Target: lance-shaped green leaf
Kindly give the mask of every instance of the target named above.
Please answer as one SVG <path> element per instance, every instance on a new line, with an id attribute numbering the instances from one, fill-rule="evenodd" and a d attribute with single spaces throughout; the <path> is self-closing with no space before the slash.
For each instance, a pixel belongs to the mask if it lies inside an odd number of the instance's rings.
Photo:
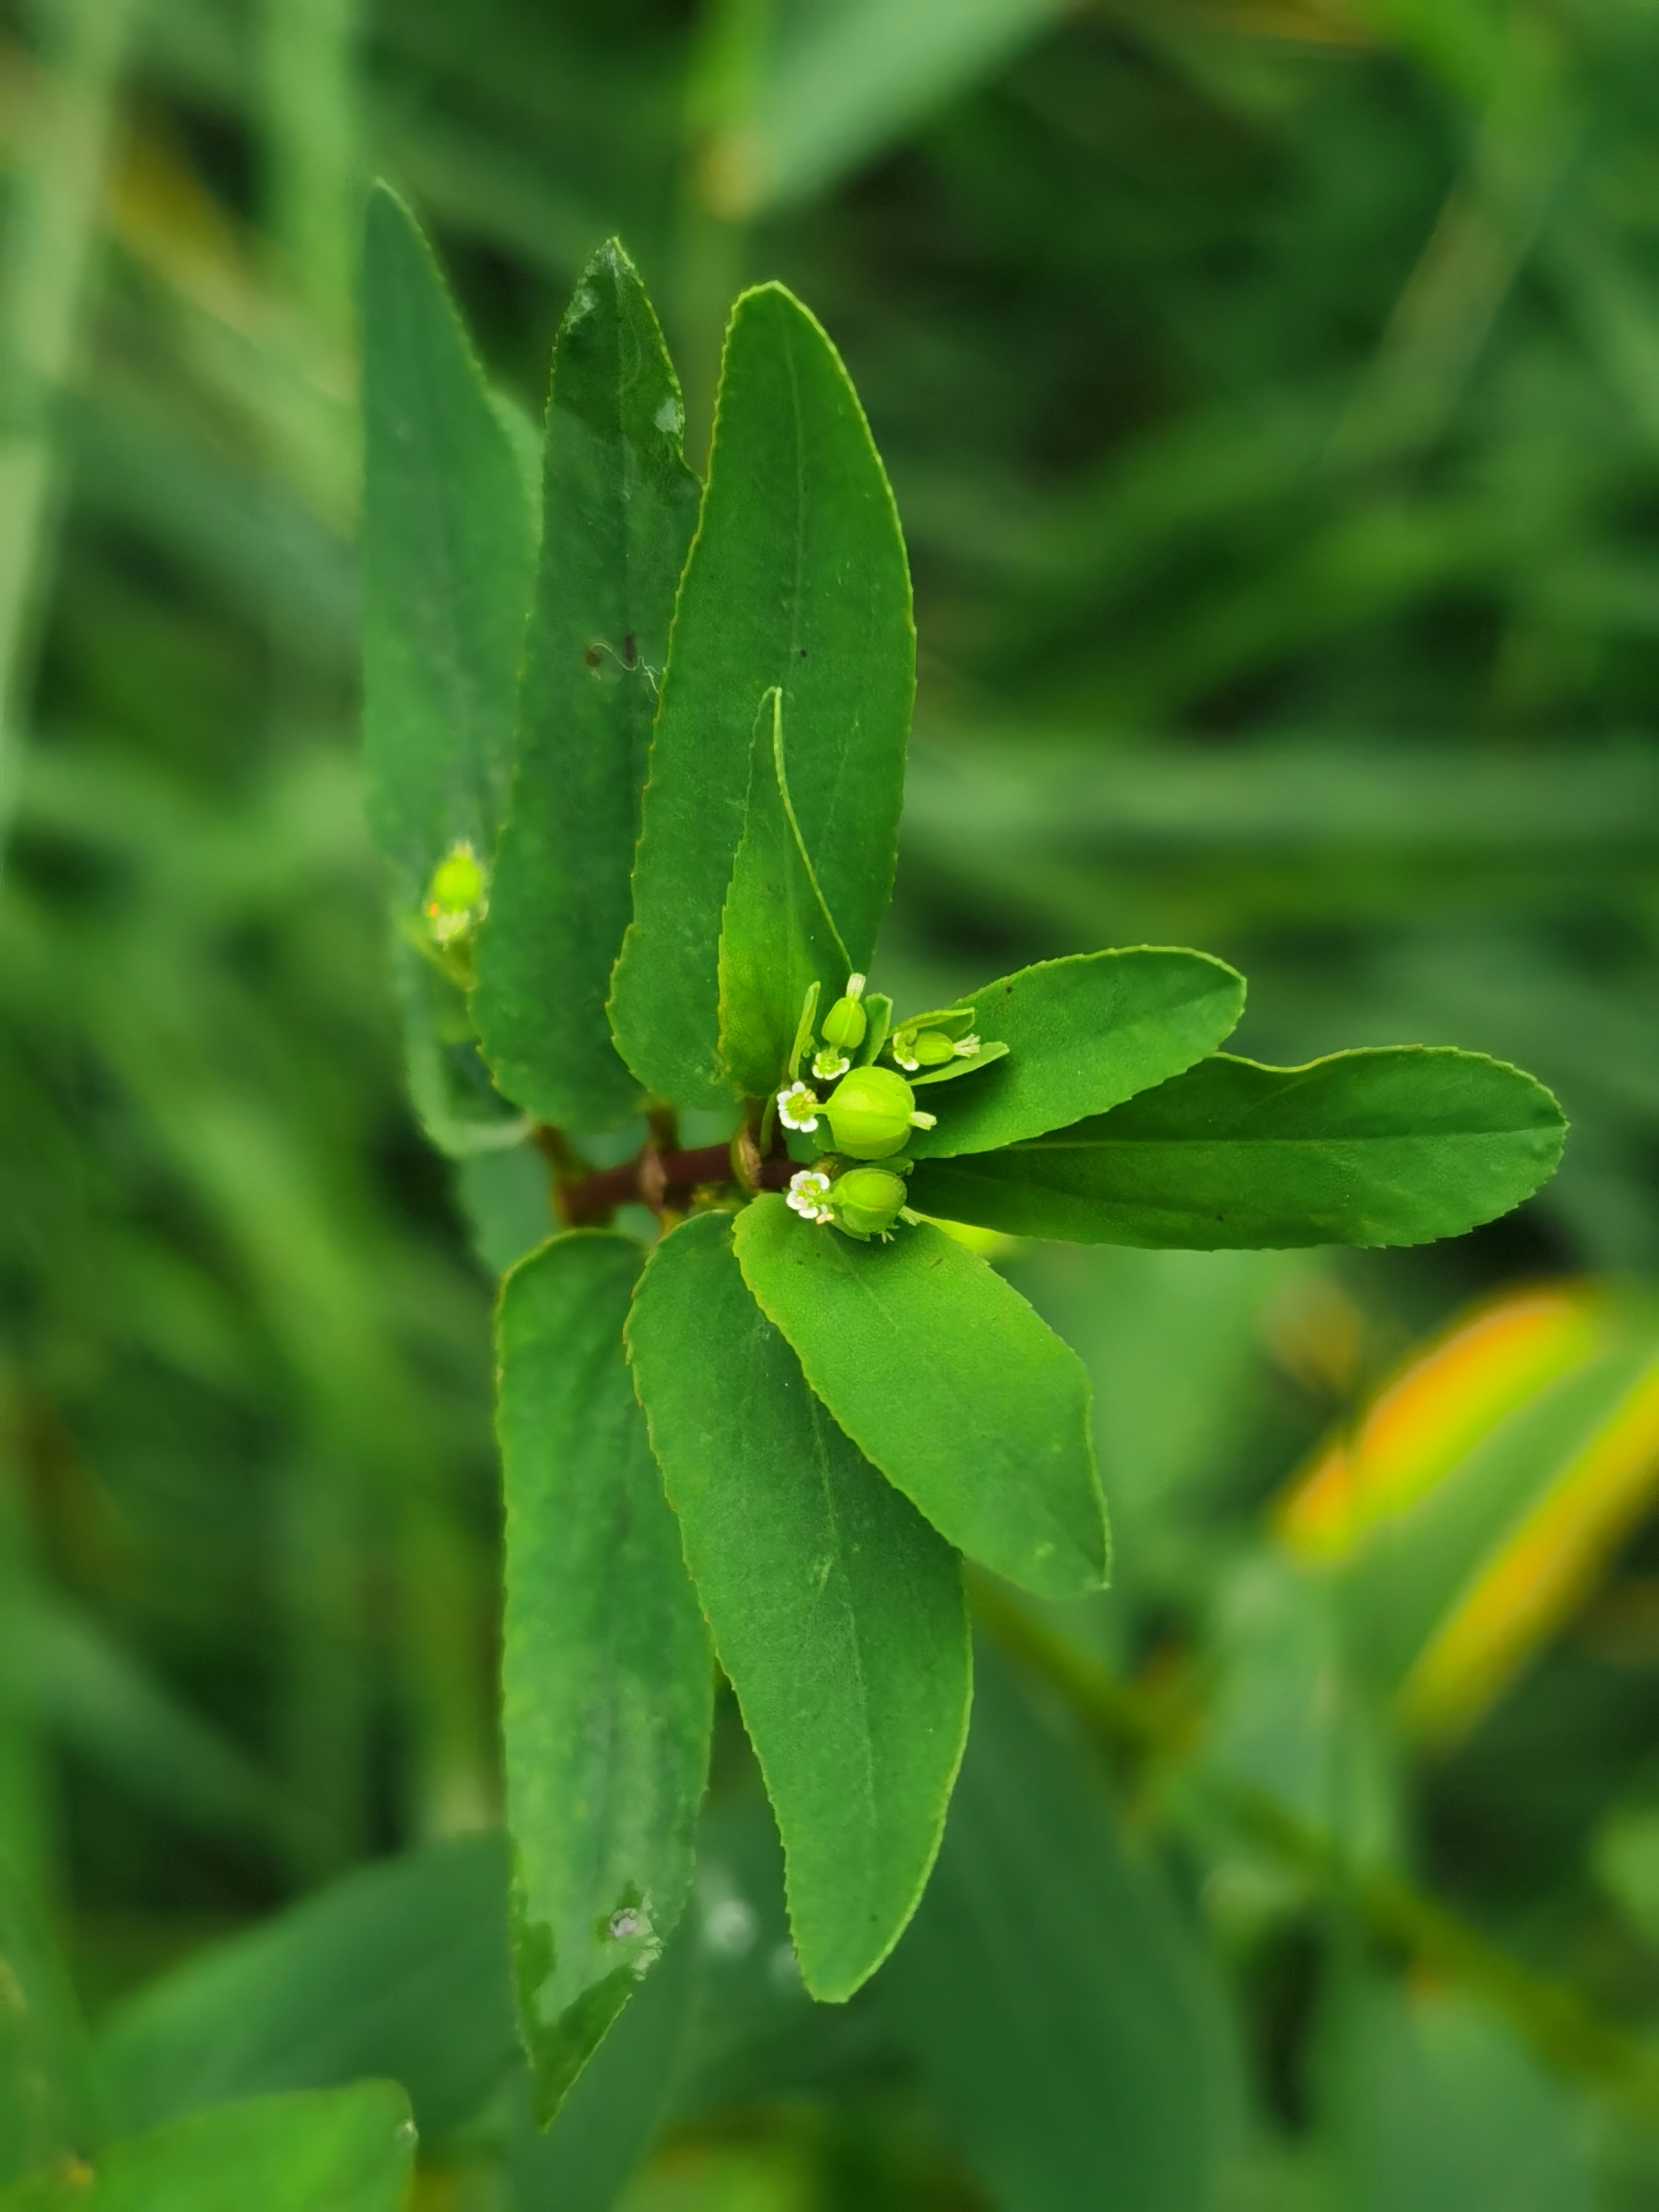
<path id="1" fill-rule="evenodd" d="M 880 1965 L 915 1907 L 936 1851 L 967 1726 L 971 1667 L 958 1562 L 950 1548 L 866 1460 L 811 1393 L 789 1345 L 757 1308 L 732 1255 L 730 1218 L 710 1213 L 678 1228 L 652 1254 L 628 1328 L 630 1358 L 695 1583 L 762 1767 L 785 1845 L 791 1923 L 805 1982 L 821 2000 L 845 1999 Z"/>
<path id="2" fill-rule="evenodd" d="M 636 1243 L 609 1233 L 577 1232 L 550 1243 L 514 1270 L 504 1283 L 498 1326 L 499 1417 L 507 1505 L 503 1711 L 509 1822 L 514 1841 L 514 1939 L 520 2014 L 545 2123 L 678 1923 L 690 1887 L 694 1820 L 707 1774 L 713 1675 L 708 1644 L 623 1353 L 622 1331 L 641 1257 Z"/>
<path id="3" fill-rule="evenodd" d="M 494 401 L 429 248 L 405 207 L 381 186 L 370 198 L 364 253 L 364 721 L 368 815 L 385 859 L 398 938 L 394 951 L 412 1094 L 432 1141 L 457 1156 L 515 1141 L 525 1126 L 493 1090 L 473 1041 L 464 990 L 419 950 L 422 905 L 439 866 L 457 845 L 467 845 L 487 867 L 506 805 L 520 648 L 535 556 L 535 510 L 507 419 Z"/>
<path id="4" fill-rule="evenodd" d="M 100 2118 L 82 2027 L 70 1981 L 39 1906 L 5 1863 L 0 1860 L 0 2185 L 46 2163 L 87 2154 L 96 2140 Z"/>
<path id="5" fill-rule="evenodd" d="M 119 2140 L 96 2160 L 92 2174 L 42 2178 L 0 2193 L 0 2212 L 401 2212 L 410 2187 L 416 2138 L 405 2097 L 393 2082 L 364 2081 L 341 2089 L 266 2098 L 214 2108 L 147 2134 Z"/>
<path id="6" fill-rule="evenodd" d="M 1295 1247 L 1328 1243 L 1370 1246 L 1411 1245 L 1455 1235 L 1502 1215 L 1535 1191 L 1556 1168 L 1566 1123 L 1553 1095 L 1528 1076 L 1498 1060 L 1445 1048 L 1409 1047 L 1350 1052 L 1287 1070 L 1220 1054 L 1108 1113 L 998 1152 L 919 1164 L 911 1185 L 914 1204 L 928 1212 L 1018 1233 L 1073 1241 L 1202 1249 Z"/>
<path id="7" fill-rule="evenodd" d="M 1223 962 L 1191 951 L 1137 947 L 1042 962 L 971 994 L 975 1031 L 986 1047 L 1001 1043 L 1007 1055 L 970 1083 L 953 1086 L 947 1100 L 936 1102 L 938 1127 L 918 1133 L 909 1150 L 917 1159 L 990 1151 L 1102 1112 L 1184 1070 L 1212 1052 L 1237 1025 L 1245 1000 L 1243 978 Z"/>
<path id="8" fill-rule="evenodd" d="M 695 526 L 698 486 L 683 459 L 680 390 L 648 300 L 628 256 L 611 240 L 587 264 L 561 327 L 554 355 L 546 426 L 540 559 L 520 691 L 513 804 L 498 848 L 472 1005 L 501 1089 L 542 1121 L 584 1130 L 610 1127 L 638 1110 L 639 1087 L 615 1051 L 605 1009 L 611 973 L 631 912 L 631 873 L 648 748 L 678 583 Z"/>
<path id="9" fill-rule="evenodd" d="M 407 209 L 382 185 L 369 200 L 363 270 L 365 480 L 363 508 L 365 738 L 370 818 L 391 870 L 393 898 L 412 919 L 439 864 L 457 842 L 468 842 L 487 862 L 504 812 L 511 757 L 518 664 L 535 557 L 535 514 L 511 435 L 495 404 L 432 253 Z"/>
<path id="10" fill-rule="evenodd" d="M 781 286 L 767 284 L 739 299 L 727 334 L 709 470 L 699 526 L 677 603 L 669 664 L 652 750 L 634 882 L 634 916 L 612 987 L 611 1020 L 623 1055 L 648 1090 L 687 1103 L 714 1103 L 730 1095 L 718 1050 L 717 949 L 722 908 L 743 828 L 754 710 L 769 688 L 781 689 L 793 803 L 805 847 L 855 968 L 866 968 L 890 892 L 915 661 L 908 577 L 896 508 L 855 394 L 830 341 L 811 315 Z"/>
<path id="11" fill-rule="evenodd" d="M 781 692 L 775 689 L 763 701 L 755 723 L 745 825 L 723 908 L 719 949 L 720 1051 L 732 1078 L 748 1097 L 769 1094 L 787 1073 L 803 1018 L 802 1008 L 814 983 L 818 984 L 820 1003 L 832 1003 L 847 980 L 851 965 L 802 844 L 787 783 Z"/>
<path id="12" fill-rule="evenodd" d="M 928 1223 L 899 1229 L 890 1243 L 862 1243 L 799 1219 L 777 1194 L 759 1198 L 738 1217 L 735 1246 L 749 1289 L 793 1347 L 813 1389 L 860 1449 L 955 1546 L 1013 1582 L 1048 1597 L 1068 1597 L 1103 1586 L 1108 1576 L 1110 1547 L 1091 1438 L 1090 1388 L 1082 1364 L 1017 1291 L 976 1255 Z"/>

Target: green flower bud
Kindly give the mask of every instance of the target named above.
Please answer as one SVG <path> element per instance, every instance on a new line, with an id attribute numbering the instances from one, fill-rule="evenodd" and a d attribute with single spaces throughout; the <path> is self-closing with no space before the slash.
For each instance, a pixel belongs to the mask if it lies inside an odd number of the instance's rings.
<path id="1" fill-rule="evenodd" d="M 936 1117 L 918 1112 L 911 1086 L 894 1071 L 872 1066 L 854 1069 L 844 1078 L 821 1109 L 830 1121 L 836 1150 L 860 1159 L 879 1159 L 900 1152 L 911 1127 L 933 1127 Z"/>
<path id="2" fill-rule="evenodd" d="M 461 915 L 483 903 L 486 885 L 484 874 L 470 843 L 457 844 L 435 871 L 432 879 L 429 896 L 430 906 L 447 915 Z"/>
<path id="3" fill-rule="evenodd" d="M 952 1040 L 942 1031 L 930 1029 L 915 1036 L 909 1045 L 916 1066 L 926 1068 L 944 1065 L 955 1056 L 955 1048 Z"/>
<path id="4" fill-rule="evenodd" d="M 860 1003 L 866 980 L 862 974 L 849 976 L 846 994 L 831 1006 L 822 1024 L 822 1034 L 825 1044 L 844 1051 L 858 1048 L 863 1042 L 867 1028 L 867 1014 Z"/>
<path id="5" fill-rule="evenodd" d="M 470 842 L 457 842 L 434 872 L 423 908 L 427 932 L 442 964 L 456 971 L 458 980 L 471 987 L 470 948 L 472 937 L 487 908 L 487 878 Z"/>
<path id="6" fill-rule="evenodd" d="M 841 1176 L 830 1188 L 827 1202 L 836 1225 L 848 1234 L 861 1239 L 886 1235 L 904 1211 L 907 1193 L 903 1177 L 888 1169 L 874 1166 L 854 1169 Z"/>

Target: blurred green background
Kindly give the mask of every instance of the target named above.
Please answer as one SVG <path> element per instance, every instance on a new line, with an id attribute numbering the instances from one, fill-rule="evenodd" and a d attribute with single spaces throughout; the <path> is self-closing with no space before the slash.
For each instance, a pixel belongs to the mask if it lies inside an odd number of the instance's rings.
<path id="1" fill-rule="evenodd" d="M 1417 1533 L 1400 1586 L 1466 1589 L 1550 1484 L 1583 1571 L 1547 1620 L 1510 1608 L 1516 1661 L 1456 1730 L 1413 1730 L 1355 1650 L 1364 1603 L 1270 1534 L 1266 1502 L 1411 1349 L 1476 1298 L 1562 1276 L 1611 1285 L 1638 1376 L 1659 1351 L 1644 1285 L 1659 1261 L 1659 11 L 1638 0 L 3 0 L 0 17 L 0 1843 L 11 1891 L 59 1932 L 113 2102 L 135 2120 L 211 2100 L 212 1973 L 249 2044 L 225 2079 L 254 2089 L 399 2068 L 382 2040 L 322 2049 L 362 1989 L 411 1975 L 423 2204 L 753 2212 L 892 2205 L 1538 2211 L 1659 2205 L 1659 1539 L 1643 1528 L 1659 1434 L 1626 1451 L 1616 1510 L 1554 1431 L 1452 1529 Z M 487 1328 L 494 1271 L 539 1231 L 543 1187 L 527 1152 L 456 1170 L 426 1150 L 404 1103 L 384 919 L 357 789 L 354 277 L 362 190 L 382 173 L 432 228 L 497 383 L 534 420 L 558 315 L 592 246 L 619 232 L 661 307 L 702 446 L 726 308 L 744 282 L 777 275 L 812 304 L 845 355 L 893 477 L 916 574 L 921 684 L 900 887 L 883 978 L 927 1003 L 994 964 L 1111 943 L 1196 943 L 1249 974 L 1243 1051 L 1294 1061 L 1349 1042 L 1451 1042 L 1517 1060 L 1558 1089 L 1575 1126 L 1564 1170 L 1523 1215 L 1441 1250 L 1367 1256 L 1012 1253 L 1006 1264 L 1093 1366 L 1120 1585 L 1100 1606 L 1041 1620 L 987 1592 L 982 1802 L 1077 1797 L 1027 1838 L 1034 1923 L 995 1972 L 950 1924 L 985 1887 L 948 1844 L 937 1911 L 866 2006 L 817 2015 L 789 1983 L 772 1853 L 731 1737 L 703 1881 L 702 1994 L 668 2060 L 636 2022 L 623 2081 L 669 2085 L 582 2122 L 606 2151 L 527 2148 L 489 1948 L 497 1850 L 499 1785 L 493 1705 L 499 1541 Z M 999 2121 L 984 2089 L 1006 2063 L 951 2022 L 1012 2021 L 1036 2071 Z M 367 1860 L 410 1892 L 329 1891 L 337 1925 L 280 1917 Z M 246 1950 L 212 1947 L 268 1918 L 276 1966 Z"/>

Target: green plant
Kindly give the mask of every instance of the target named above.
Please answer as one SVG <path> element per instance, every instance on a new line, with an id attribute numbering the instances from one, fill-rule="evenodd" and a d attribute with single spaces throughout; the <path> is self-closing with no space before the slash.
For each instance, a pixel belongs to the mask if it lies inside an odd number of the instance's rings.
<path id="1" fill-rule="evenodd" d="M 680 1919 L 708 1762 L 713 1650 L 736 1692 L 781 1830 L 799 1971 L 817 1998 L 848 1997 L 892 1949 L 928 1880 L 966 1735 L 971 1674 L 963 1558 L 1046 1600 L 1100 1589 L 1110 1556 L 1082 1364 L 951 1224 L 1082 1242 L 1184 1247 L 1409 1244 L 1459 1233 L 1515 1206 L 1553 1170 L 1565 1126 L 1551 1095 L 1507 1065 L 1444 1048 L 1376 1048 L 1281 1070 L 1223 1054 L 1245 994 L 1234 969 L 1198 951 L 1134 947 L 1040 962 L 927 1012 L 900 1014 L 866 980 L 891 890 L 915 663 L 908 576 L 896 509 L 855 395 L 823 329 L 780 285 L 745 292 L 728 329 L 707 485 L 684 462 L 680 392 L 648 301 L 619 246 L 601 248 L 582 276 L 557 338 L 538 483 L 522 426 L 489 391 L 423 240 L 385 191 L 372 204 L 367 261 L 367 727 L 373 814 L 389 871 L 416 1097 L 434 1141 L 462 1155 L 534 1139 L 550 1161 L 562 1230 L 508 1274 L 499 1308 L 500 1416 L 507 1510 L 504 1715 L 520 2010 L 549 2118 Z M 612 1218 L 641 1205 L 657 1217 L 650 1249 Z"/>

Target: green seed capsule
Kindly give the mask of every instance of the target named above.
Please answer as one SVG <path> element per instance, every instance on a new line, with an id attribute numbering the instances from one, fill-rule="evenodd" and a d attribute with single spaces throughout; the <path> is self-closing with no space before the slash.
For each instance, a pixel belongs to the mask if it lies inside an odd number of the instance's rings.
<path id="1" fill-rule="evenodd" d="M 868 1066 L 854 1069 L 842 1080 L 822 1109 L 830 1124 L 836 1150 L 860 1159 L 879 1159 L 900 1152 L 912 1127 L 933 1127 L 935 1117 L 917 1112 L 913 1090 L 904 1079 L 890 1069 Z"/>
<path id="2" fill-rule="evenodd" d="M 831 1187 L 828 1202 L 836 1225 L 859 1239 L 885 1235 L 902 1212 L 906 1200 L 906 1187 L 902 1176 L 883 1167 L 864 1167 L 845 1172 Z"/>
<path id="3" fill-rule="evenodd" d="M 846 994 L 832 1006 L 821 1024 L 824 1044 L 843 1051 L 856 1048 L 863 1041 L 867 1030 L 867 1016 L 860 1002 L 865 985 L 864 975 L 855 975 L 849 977 Z"/>
<path id="4" fill-rule="evenodd" d="M 970 1006 L 915 1014 L 899 1024 L 892 1035 L 889 1048 L 895 1063 L 909 1073 L 921 1067 L 944 1066 L 952 1057 L 970 1057 L 978 1052 L 978 1040 L 964 1035 L 972 1028 L 975 1010 Z"/>

